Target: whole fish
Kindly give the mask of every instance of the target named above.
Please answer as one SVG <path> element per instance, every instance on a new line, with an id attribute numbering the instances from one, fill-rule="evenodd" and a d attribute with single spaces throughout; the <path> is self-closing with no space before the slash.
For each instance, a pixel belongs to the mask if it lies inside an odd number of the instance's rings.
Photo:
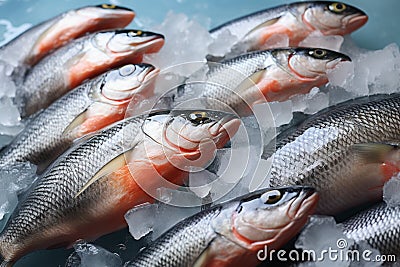
<path id="1" fill-rule="evenodd" d="M 195 97 L 203 100 L 208 107 L 213 108 L 220 103 L 228 106 L 243 115 L 247 115 L 253 105 L 265 101 L 283 101 L 296 94 L 306 94 L 314 87 L 322 86 L 328 82 L 327 71 L 332 70 L 340 61 L 352 61 L 349 57 L 341 53 L 319 48 L 283 48 L 249 53 L 220 63 L 209 64 L 208 69 L 205 75 L 203 70 L 193 74 L 177 92 L 169 93 L 165 96 L 171 98 L 171 93 L 176 104 L 185 100 L 189 92 L 196 92 Z"/>
<path id="2" fill-rule="evenodd" d="M 146 98 L 150 95 L 152 78 L 158 73 L 158 69 L 149 64 L 139 64 L 137 65 L 126 65 L 118 69 L 109 71 L 85 83 L 68 93 L 31 119 L 20 134 L 14 138 L 11 144 L 0 152 L 0 168 L 19 162 L 28 161 L 43 168 L 72 144 L 76 139 L 93 132 L 124 118 L 125 112 L 131 102 Z"/>
<path id="3" fill-rule="evenodd" d="M 127 8 L 113 5 L 104 4 L 100 5 L 83 7 L 78 9 L 68 11 L 35 26 L 24 32 L 5 45 L 0 48 L 0 59 L 14 66 L 21 65 L 27 65 L 31 66 L 35 64 L 49 52 L 62 46 L 69 41 L 82 36 L 87 33 L 102 30 L 117 28 L 122 28 L 126 26 L 131 22 L 135 15 L 134 11 Z"/>
<path id="4" fill-rule="evenodd" d="M 206 149 L 221 148 L 238 129 L 241 121 L 230 114 L 213 111 L 173 110 L 175 111 L 157 112 L 129 118 L 101 131 L 88 140 L 71 149 L 60 157 L 44 174 L 32 188 L 13 215 L 0 236 L 0 253 L 5 261 L 9 263 L 34 250 L 66 246 L 70 246 L 78 239 L 92 239 L 125 227 L 124 214 L 136 205 L 146 202 L 153 202 L 159 187 L 173 187 L 184 182 L 188 174 L 185 166 L 200 167 L 212 160 L 213 152 Z"/>
<path id="5" fill-rule="evenodd" d="M 258 262 L 257 255 L 267 247 L 269 251 L 278 249 L 297 234 L 307 221 L 308 217 L 313 211 L 317 203 L 318 196 L 313 189 L 306 187 L 286 187 L 274 189 L 264 189 L 239 197 L 234 200 L 218 205 L 194 215 L 180 222 L 164 234 L 148 247 L 140 252 L 136 258 L 125 266 L 155 267 L 212 266 L 256 266 Z"/>
<path id="6" fill-rule="evenodd" d="M 277 138 L 276 152 L 272 154 L 265 149 L 264 158 L 272 157 L 272 164 L 269 176 L 271 187 L 286 185 L 306 185 L 314 187 L 320 194 L 320 200 L 316 213 L 335 215 L 343 211 L 364 203 L 375 202 L 381 199 L 383 184 L 399 171 L 400 163 L 398 159 L 400 155 L 399 147 L 396 143 L 400 138 L 400 94 L 380 95 L 372 97 L 366 97 L 343 103 L 320 112 L 303 122 L 299 127 L 287 130 Z"/>
<path id="7" fill-rule="evenodd" d="M 341 225 L 346 236 L 352 239 L 357 243 L 366 242 L 373 248 L 378 249 L 381 255 L 394 255 L 398 257 L 400 256 L 400 207 L 396 206 L 392 207 L 388 206 L 384 203 L 380 203 L 345 220 Z"/>
<path id="8" fill-rule="evenodd" d="M 301 41 L 314 32 L 318 32 L 324 35 L 344 35 L 349 34 L 364 25 L 368 21 L 368 16 L 362 11 L 355 7 L 340 2 L 320 1 L 307 1 L 303 2 L 296 2 L 275 7 L 256 12 L 230 21 L 215 28 L 210 31 L 212 37 L 216 39 L 230 34 L 237 39 L 233 44 L 228 42 L 232 51 L 227 56 L 232 57 L 244 51 L 250 51 L 270 48 L 274 46 L 276 36 L 284 35 L 288 37 L 289 41 L 289 46 L 298 46 Z"/>
<path id="9" fill-rule="evenodd" d="M 143 54 L 157 52 L 162 46 L 164 42 L 164 37 L 159 34 L 137 30 L 122 29 L 95 33 L 80 38 L 60 48 L 44 58 L 30 70 L 26 74 L 17 91 L 17 97 L 20 102 L 21 111 L 24 116 L 31 115 L 39 110 L 47 107 L 58 98 L 71 89 L 79 85 L 85 80 L 96 76 L 111 68 L 119 67 L 131 63 L 141 63 Z"/>

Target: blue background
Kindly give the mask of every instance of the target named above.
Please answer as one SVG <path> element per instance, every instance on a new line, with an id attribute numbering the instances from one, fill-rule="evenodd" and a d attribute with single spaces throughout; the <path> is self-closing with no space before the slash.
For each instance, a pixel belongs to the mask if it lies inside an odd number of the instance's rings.
<path id="1" fill-rule="evenodd" d="M 176 12 L 182 12 L 191 17 L 196 17 L 199 22 L 208 28 L 216 26 L 226 21 L 258 10 L 294 1 L 262 0 L 217 0 L 202 0 L 119 0 L 111 3 L 131 8 L 135 10 L 137 14 L 136 19 L 137 23 L 132 23 L 132 27 L 144 29 L 151 25 L 161 23 L 169 10 Z M 366 12 L 370 19 L 364 27 L 353 34 L 354 39 L 359 46 L 371 49 L 379 49 L 391 43 L 395 42 L 400 45 L 400 33 L 399 29 L 400 23 L 400 0 L 349 0 L 345 2 L 358 7 Z M 72 0 L 0 0 L 0 19 L 10 20 L 15 27 L 25 23 L 35 24 L 52 17 L 67 10 L 87 5 L 101 4 L 106 1 Z M 27 255 L 14 266 L 64 266 L 65 260 L 72 250 L 59 249 L 51 251 L 42 251 Z M 110 250 L 119 253 L 125 260 L 133 257 L 134 247 L 143 243 L 134 243 L 125 230 L 102 238 L 97 243 Z M 5 30 L 0 24 L 0 43 Z"/>

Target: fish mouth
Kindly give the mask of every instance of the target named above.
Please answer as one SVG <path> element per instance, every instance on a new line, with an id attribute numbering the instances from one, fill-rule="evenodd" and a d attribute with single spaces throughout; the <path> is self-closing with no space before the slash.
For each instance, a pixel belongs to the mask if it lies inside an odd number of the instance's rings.
<path id="1" fill-rule="evenodd" d="M 368 20 L 368 16 L 365 14 L 353 14 L 355 15 L 348 16 L 343 19 L 344 25 L 346 25 L 344 34 L 348 34 L 362 27 Z"/>
<path id="2" fill-rule="evenodd" d="M 351 62 L 351 60 L 348 56 L 347 58 L 345 57 L 342 57 L 338 58 L 331 60 L 326 63 L 326 65 L 325 65 L 327 70 L 331 70 L 335 68 L 339 63 L 344 62 Z"/>
<path id="3" fill-rule="evenodd" d="M 241 122 L 237 117 L 233 115 L 227 115 L 218 121 L 214 122 L 213 124 L 208 127 L 208 131 L 212 140 L 217 148 L 222 148 L 225 144 L 236 132 L 240 126 Z M 199 148 L 200 143 L 204 142 L 204 140 L 210 138 L 204 138 L 196 140 L 193 140 L 188 137 L 182 136 L 181 133 L 172 128 L 171 130 L 178 136 L 188 142 L 192 144 L 191 147 L 196 148 L 192 150 L 196 152 Z M 187 148 L 177 147 L 171 142 L 167 142 L 172 146 L 183 151 L 189 150 Z"/>

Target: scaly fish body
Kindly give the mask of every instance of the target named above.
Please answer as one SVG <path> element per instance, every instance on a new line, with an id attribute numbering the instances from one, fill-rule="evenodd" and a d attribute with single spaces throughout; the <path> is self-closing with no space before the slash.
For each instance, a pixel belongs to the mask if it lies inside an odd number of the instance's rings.
<path id="1" fill-rule="evenodd" d="M 133 11 L 127 8 L 104 4 L 96 6 L 89 6 L 66 12 L 29 29 L 5 45 L 0 48 L 0 58 L 10 64 L 15 66 L 17 62 L 22 65 L 27 65 L 31 66 L 35 64 L 42 58 L 51 51 L 60 47 L 71 40 L 82 36 L 87 33 L 102 30 L 117 28 L 122 28 L 126 26 L 131 22 L 135 15 Z M 13 55 L 12 62 L 8 62 L 9 54 Z"/>
<path id="2" fill-rule="evenodd" d="M 198 112 L 177 110 L 169 114 L 165 112 L 128 118 L 98 133 L 88 140 L 62 155 L 45 173 L 33 187 L 12 217 L 0 237 L 0 253 L 7 262 L 13 262 L 22 256 L 34 250 L 72 245 L 77 239 L 91 239 L 125 227 L 124 214 L 134 206 L 154 199 L 143 190 L 154 192 L 158 188 L 172 185 L 164 182 L 171 177 L 176 180 L 188 173 L 178 166 L 187 166 L 187 159 L 200 157 L 199 144 L 205 139 L 214 141 L 217 147 L 223 146 L 229 139 L 229 134 L 234 134 L 241 122 L 229 114 L 206 111 Z M 162 141 L 155 134 L 167 134 L 168 144 L 163 145 Z M 209 153 L 205 161 L 211 161 L 213 153 Z M 157 131 L 147 132 L 154 126 L 158 126 Z M 183 132 L 175 133 L 176 126 Z M 187 141 L 182 144 L 181 137 Z"/>
<path id="3" fill-rule="evenodd" d="M 390 207 L 384 203 L 380 203 L 345 220 L 341 225 L 346 236 L 352 239 L 357 243 L 366 242 L 372 247 L 379 250 L 382 255 L 395 255 L 400 256 L 400 206 Z"/>
<path id="4" fill-rule="evenodd" d="M 136 258 L 124 266 L 158 267 L 195 266 L 256 266 L 258 262 L 256 253 L 266 245 L 269 249 L 278 249 L 300 231 L 306 222 L 309 214 L 313 213 L 318 197 L 311 188 L 293 187 L 291 188 L 265 189 L 242 196 L 236 199 L 201 212 L 180 222 L 163 235 L 148 247 L 140 252 Z"/>
<path id="5" fill-rule="evenodd" d="M 377 201 L 381 198 L 383 184 L 395 173 L 399 172 L 398 152 L 398 146 L 389 144 L 400 139 L 400 94 L 361 98 L 355 101 L 350 101 L 319 113 L 304 122 L 296 129 L 289 130 L 278 137 L 276 152 L 271 155 L 273 161 L 269 175 L 270 179 L 270 186 L 295 185 L 306 185 L 314 187 L 322 195 L 316 212 L 324 214 L 335 214 L 363 203 Z"/>
<path id="6" fill-rule="evenodd" d="M 190 77 L 186 83 L 174 97 L 174 101 L 178 103 L 181 101 L 179 97 L 181 95 L 185 98 L 184 90 L 200 91 L 196 96 L 204 100 L 208 106 L 213 108 L 220 103 L 233 109 L 238 112 L 248 113 L 250 108 L 255 104 L 265 101 L 283 101 L 296 94 L 304 94 L 309 92 L 313 87 L 320 86 L 328 82 L 326 71 L 333 69 L 340 61 L 350 61 L 349 57 L 343 54 L 325 49 L 303 48 L 291 48 L 287 49 L 275 49 L 249 53 L 220 63 L 210 63 L 204 78 L 202 70 Z"/>
<path id="7" fill-rule="evenodd" d="M 301 41 L 314 32 L 319 32 L 325 35 L 346 35 L 356 30 L 366 23 L 368 19 L 367 15 L 362 11 L 344 3 L 324 1 L 307 1 L 303 2 L 297 2 L 260 11 L 228 22 L 209 31 L 214 38 L 218 38 L 219 35 L 224 36 L 224 32 L 228 32 L 238 39 L 230 48 L 231 52 L 226 55 L 232 57 L 239 54 L 244 51 L 251 51 L 276 47 L 277 40 L 273 39 L 283 34 L 289 38 L 289 46 L 298 46 Z"/>
<path id="8" fill-rule="evenodd" d="M 123 118 L 128 104 L 135 97 L 145 98 L 151 94 L 149 84 L 158 71 L 153 66 L 145 64 L 127 65 L 118 69 L 109 71 L 85 83 L 56 101 L 29 121 L 24 130 L 13 140 L 11 144 L 0 152 L 0 168 L 19 162 L 29 161 L 44 168 L 47 163 L 59 155 L 77 139 L 85 135 L 96 131 Z"/>
<path id="9" fill-rule="evenodd" d="M 30 115 L 41 109 L 48 107 L 51 103 L 71 89 L 81 84 L 84 80 L 92 78 L 111 68 L 119 67 L 131 63 L 140 63 L 143 54 L 156 52 L 160 49 L 164 42 L 163 36 L 155 33 L 132 30 L 113 30 L 115 31 L 98 32 L 75 40 L 66 45 L 44 58 L 30 70 L 26 74 L 17 91 L 17 96 L 22 103 L 20 105 L 24 116 Z"/>

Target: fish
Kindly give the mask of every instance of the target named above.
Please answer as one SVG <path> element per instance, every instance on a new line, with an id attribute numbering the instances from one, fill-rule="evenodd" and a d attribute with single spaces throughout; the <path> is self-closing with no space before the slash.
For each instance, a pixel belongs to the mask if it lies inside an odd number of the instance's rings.
<path id="1" fill-rule="evenodd" d="M 364 242 L 368 243 L 373 248 L 378 249 L 381 255 L 387 255 L 389 260 L 389 255 L 394 256 L 400 256 L 400 206 L 387 206 L 384 202 L 380 202 L 371 207 L 352 216 L 341 223 L 340 225 L 346 237 L 353 239 L 357 245 Z"/>
<path id="2" fill-rule="evenodd" d="M 164 37 L 160 34 L 138 30 L 122 29 L 94 33 L 75 40 L 62 47 L 45 57 L 27 72 L 22 82 L 17 82 L 17 91 L 16 93 L 22 117 L 26 117 L 33 114 L 38 111 L 47 107 L 53 102 L 70 90 L 79 85 L 85 80 L 92 78 L 100 74 L 109 69 L 118 67 L 128 64 L 132 64 L 141 63 L 143 54 L 157 52 L 164 45 Z"/>
<path id="3" fill-rule="evenodd" d="M 146 248 L 140 251 L 136 258 L 124 265 L 128 267 L 139 266 L 143 267 L 210 266 L 256 266 L 260 263 L 257 257 L 264 252 L 266 246 L 269 251 L 278 249 L 297 234 L 305 224 L 312 213 L 318 201 L 318 195 L 311 187 L 288 187 L 263 189 L 239 197 L 231 201 L 220 204 L 196 214 L 180 222 L 174 226 Z"/>
<path id="4" fill-rule="evenodd" d="M 227 141 L 235 134 L 241 122 L 234 114 L 206 110 L 165 110 L 127 118 L 94 134 L 91 138 L 71 149 L 59 157 L 31 188 L 10 219 L 0 236 L 0 252 L 3 261 L 10 265 L 24 255 L 35 250 L 69 246 L 79 239 L 92 240 L 100 236 L 126 227 L 124 214 L 135 206 L 147 202 L 152 203 L 157 195 L 157 189 L 161 187 L 174 188 L 184 182 L 189 174 L 185 166 L 201 167 L 213 160 L 213 151 L 224 146 Z"/>
<path id="5" fill-rule="evenodd" d="M 0 59 L 14 66 L 25 65 L 29 67 L 34 65 L 47 54 L 72 40 L 82 36 L 87 33 L 116 28 L 122 28 L 128 25 L 134 19 L 135 12 L 131 9 L 114 5 L 103 4 L 94 6 L 86 6 L 78 9 L 70 10 L 30 28 L 0 48 Z"/>
<path id="6" fill-rule="evenodd" d="M 49 163 L 79 139 L 86 135 L 94 132 L 124 118 L 128 106 L 152 95 L 152 85 L 153 79 L 160 71 L 152 65 L 142 63 L 134 65 L 129 64 L 117 69 L 111 70 L 97 77 L 82 84 L 56 101 L 29 121 L 22 132 L 16 136 L 10 144 L 0 152 L 0 169 L 21 162 L 28 161 L 39 166 L 42 171 Z"/>
<path id="7" fill-rule="evenodd" d="M 252 52 L 218 63 L 206 65 L 206 70 L 201 70 L 189 77 L 181 87 L 166 94 L 161 98 L 160 103 L 169 102 L 165 99 L 173 99 L 172 104 L 184 102 L 187 95 L 194 95 L 203 102 L 206 107 L 224 110 L 224 106 L 232 109 L 242 116 L 250 115 L 252 106 L 267 101 L 284 101 L 296 94 L 306 94 L 314 87 L 319 87 L 328 83 L 327 72 L 335 68 L 340 62 L 351 61 L 348 56 L 338 52 L 319 48 L 282 48 L 269 50 Z"/>
<path id="8" fill-rule="evenodd" d="M 305 185 L 314 187 L 320 194 L 320 200 L 315 213 L 327 215 L 336 215 L 359 205 L 378 202 L 382 197 L 383 184 L 399 171 L 399 150 L 398 141 L 400 137 L 400 94 L 391 94 L 363 97 L 345 102 L 321 111 L 307 119 L 298 126 L 283 132 L 276 139 L 276 150 L 273 152 L 273 144 L 267 144 L 264 148 L 262 158 L 272 160 L 271 167 L 267 176 L 270 187 L 289 185 Z"/>
<path id="9" fill-rule="evenodd" d="M 345 35 L 349 34 L 363 26 L 367 22 L 368 17 L 364 12 L 357 8 L 347 4 L 339 2 L 321 1 L 305 1 L 286 4 L 263 10 L 232 20 L 210 30 L 211 36 L 216 40 L 220 36 L 224 36 L 228 33 L 237 39 L 233 44 L 229 43 L 231 52 L 227 52 L 227 57 L 233 57 L 245 51 L 251 51 L 272 48 L 274 45 L 274 37 L 282 35 L 286 35 L 289 40 L 289 47 L 298 46 L 300 42 L 313 33 L 317 32 L 326 35 Z"/>

